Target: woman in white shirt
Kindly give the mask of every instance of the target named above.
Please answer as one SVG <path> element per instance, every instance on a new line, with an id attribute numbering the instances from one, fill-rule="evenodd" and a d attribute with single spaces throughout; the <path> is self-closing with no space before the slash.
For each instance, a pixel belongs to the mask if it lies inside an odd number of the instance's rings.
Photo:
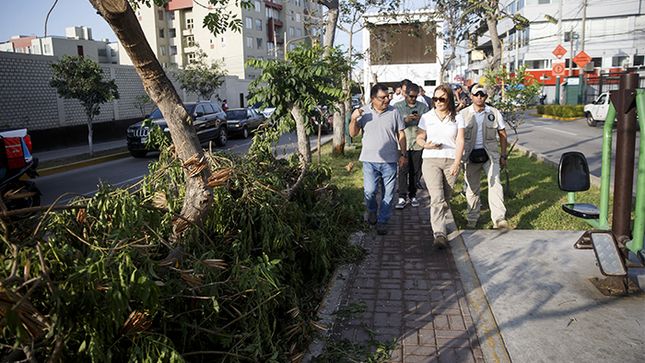
<path id="1" fill-rule="evenodd" d="M 446 222 L 444 206 L 444 202 L 450 202 L 454 185 L 460 169 L 460 161 L 462 157 L 464 146 L 464 134 L 465 122 L 463 116 L 456 111 L 453 91 L 448 85 L 442 84 L 435 89 L 433 100 L 434 108 L 423 115 L 419 123 L 416 141 L 424 149 L 422 155 L 423 160 L 422 171 L 430 198 L 430 211 L 431 223 L 434 234 L 434 247 L 443 249 L 446 245 Z"/>

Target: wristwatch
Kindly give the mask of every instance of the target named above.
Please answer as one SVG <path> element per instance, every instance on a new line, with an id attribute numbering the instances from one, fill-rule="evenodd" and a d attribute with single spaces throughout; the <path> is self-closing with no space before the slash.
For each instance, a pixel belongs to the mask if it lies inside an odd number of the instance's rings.
<path id="1" fill-rule="evenodd" d="M 407 154 L 403 154 L 403 153 L 399 156 L 407 158 Z"/>
<path id="2" fill-rule="evenodd" d="M 500 158 L 505 159 L 509 158 L 508 157 L 508 155 L 501 155 Z"/>

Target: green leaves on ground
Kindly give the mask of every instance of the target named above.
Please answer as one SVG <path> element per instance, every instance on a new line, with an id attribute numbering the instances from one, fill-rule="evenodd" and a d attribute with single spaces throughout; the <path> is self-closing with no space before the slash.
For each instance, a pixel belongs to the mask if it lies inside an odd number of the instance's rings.
<path id="1" fill-rule="evenodd" d="M 362 250 L 349 244 L 349 235 L 360 223 L 360 211 L 346 204 L 337 187 L 330 183 L 330 167 L 310 165 L 305 179 L 289 201 L 282 191 L 295 183 L 301 172 L 296 158 L 278 160 L 266 154 L 241 157 L 226 153 L 208 154 L 208 165 L 213 170 L 214 202 L 208 219 L 201 230 L 190 224 L 184 233 L 187 248 L 181 261 L 167 258 L 174 245 L 171 239 L 173 220 L 178 217 L 184 195 L 184 175 L 180 162 L 164 153 L 159 162 L 151 164 L 151 173 L 139 185 L 126 189 L 103 185 L 94 198 L 71 201 L 72 210 L 46 214 L 35 220 L 3 226 L 0 298 L 1 325 L 0 354 L 5 357 L 17 350 L 18 361 L 28 352 L 41 362 L 59 353 L 61 361 L 126 362 L 183 362 L 229 361 L 284 362 L 300 358 L 310 338 L 325 328 L 315 322 L 315 313 L 328 279 L 338 263 L 359 257 Z"/>

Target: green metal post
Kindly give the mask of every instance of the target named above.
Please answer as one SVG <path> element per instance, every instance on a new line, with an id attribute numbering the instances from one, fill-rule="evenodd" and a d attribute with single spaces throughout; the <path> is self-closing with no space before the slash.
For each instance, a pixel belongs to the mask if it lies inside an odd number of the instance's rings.
<path id="1" fill-rule="evenodd" d="M 582 104 L 583 88 L 584 88 L 583 79 L 583 71 L 584 70 L 580 69 L 579 74 L 579 86 L 578 99 L 577 104 Z"/>
<path id="2" fill-rule="evenodd" d="M 624 245 L 635 254 L 643 250 L 643 239 L 645 231 L 645 139 L 641 133 L 640 142 L 638 164 L 638 174 L 634 224 L 633 239 Z M 641 132 L 645 129 L 645 94 L 643 89 L 638 89 L 636 97 L 636 103 L 638 115 L 638 120 Z"/>
<path id="3" fill-rule="evenodd" d="M 555 100 L 555 104 L 558 105 L 560 104 L 560 90 L 561 86 L 560 84 L 561 80 L 560 76 L 556 76 L 556 87 Z"/>
<path id="4" fill-rule="evenodd" d="M 351 119 L 351 112 L 346 112 L 345 115 L 345 132 L 346 142 L 346 146 L 350 146 L 353 140 L 349 133 L 349 126 Z"/>
<path id="5" fill-rule="evenodd" d="M 616 113 L 613 103 L 610 103 L 607 115 L 605 120 L 603 142 L 602 164 L 601 175 L 601 188 L 599 208 L 600 210 L 599 219 L 600 229 L 609 230 L 608 218 L 609 200 L 610 193 L 611 171 L 612 141 L 612 134 Z"/>

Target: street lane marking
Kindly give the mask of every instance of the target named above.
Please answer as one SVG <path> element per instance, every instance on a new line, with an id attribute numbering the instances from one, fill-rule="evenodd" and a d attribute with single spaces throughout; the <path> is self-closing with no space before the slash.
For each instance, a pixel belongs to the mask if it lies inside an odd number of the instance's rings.
<path id="1" fill-rule="evenodd" d="M 570 132 L 560 130 L 547 127 L 543 127 L 541 128 L 545 129 L 558 132 L 567 134 L 571 135 L 578 136 L 578 134 Z"/>

